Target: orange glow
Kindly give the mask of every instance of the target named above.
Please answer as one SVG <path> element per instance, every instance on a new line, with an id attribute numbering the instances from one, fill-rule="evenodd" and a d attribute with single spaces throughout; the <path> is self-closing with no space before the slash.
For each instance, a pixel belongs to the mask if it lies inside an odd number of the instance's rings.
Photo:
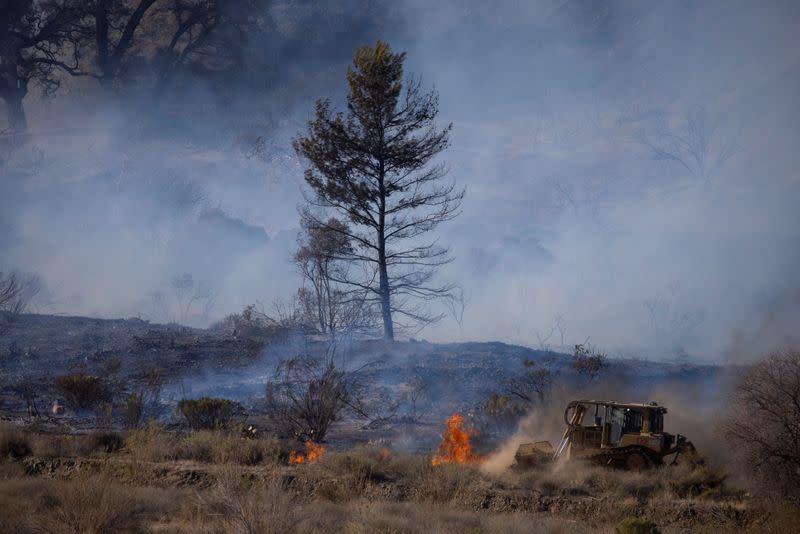
<path id="1" fill-rule="evenodd" d="M 289 454 L 288 462 L 291 464 L 301 464 L 305 462 L 313 462 L 319 459 L 325 452 L 325 447 L 310 441 L 303 443 L 306 450 L 305 454 L 292 450 Z"/>
<path id="2" fill-rule="evenodd" d="M 442 436 L 442 440 L 438 447 L 436 452 L 431 461 L 432 465 L 437 465 L 449 463 L 468 464 L 478 464 L 484 462 L 484 457 L 473 454 L 470 442 L 470 437 L 475 436 L 477 432 L 471 428 L 465 428 L 464 417 L 457 413 L 449 417 L 445 422 L 446 426 Z"/>

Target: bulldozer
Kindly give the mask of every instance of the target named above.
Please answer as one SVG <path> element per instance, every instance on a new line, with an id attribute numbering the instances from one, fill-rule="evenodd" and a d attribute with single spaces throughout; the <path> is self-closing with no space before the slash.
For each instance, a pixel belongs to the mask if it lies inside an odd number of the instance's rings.
<path id="1" fill-rule="evenodd" d="M 668 409 L 654 402 L 644 403 L 626 403 L 604 400 L 575 400 L 568 403 L 564 413 L 564 420 L 567 426 L 557 447 L 553 448 L 550 442 L 544 441 L 521 444 L 515 456 L 516 467 L 526 469 L 562 459 L 581 459 L 600 465 L 629 470 L 642 470 L 663 464 L 665 459 L 673 455 L 672 464 L 676 464 L 681 454 L 694 456 L 695 449 L 692 443 L 680 434 L 674 435 L 664 431 L 664 416 Z M 588 415 L 592 418 L 585 424 Z"/>

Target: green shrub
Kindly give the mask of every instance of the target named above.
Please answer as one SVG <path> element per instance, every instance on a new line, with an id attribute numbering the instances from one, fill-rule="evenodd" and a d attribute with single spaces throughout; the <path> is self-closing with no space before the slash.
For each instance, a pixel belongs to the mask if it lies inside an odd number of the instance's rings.
<path id="1" fill-rule="evenodd" d="M 99 378 L 94 376 L 76 373 L 57 377 L 55 381 L 56 388 L 63 397 L 68 405 L 75 410 L 82 410 L 96 407 L 104 402 L 109 402 L 111 399 L 111 392 L 107 385 Z"/>
<path id="2" fill-rule="evenodd" d="M 222 429 L 227 428 L 233 415 L 234 407 L 234 403 L 228 399 L 218 398 L 203 397 L 199 399 L 183 399 L 178 402 L 178 410 L 185 418 L 189 426 L 194 430 L 203 429 Z"/>
<path id="3" fill-rule="evenodd" d="M 615 530 L 615 534 L 660 534 L 660 532 L 655 524 L 644 519 L 638 518 L 630 517 L 625 519 L 616 526 Z"/>

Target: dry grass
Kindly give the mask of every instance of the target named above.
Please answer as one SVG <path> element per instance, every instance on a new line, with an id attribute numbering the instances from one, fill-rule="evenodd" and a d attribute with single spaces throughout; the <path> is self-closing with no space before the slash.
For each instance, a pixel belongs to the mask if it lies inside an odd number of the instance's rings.
<path id="1" fill-rule="evenodd" d="M 125 451 L 138 462 L 164 462 L 180 460 L 191 460 L 205 463 L 226 464 L 231 463 L 241 465 L 275 464 L 287 456 L 278 440 L 269 437 L 245 438 L 237 434 L 220 431 L 197 431 L 184 436 L 178 436 L 157 425 L 152 424 L 142 429 L 131 431 L 125 439 Z"/>
<path id="2" fill-rule="evenodd" d="M 721 474 L 707 466 L 680 466 L 639 473 L 615 471 L 573 463 L 539 471 L 490 475 L 474 467 L 453 465 L 431 466 L 429 455 L 391 454 L 384 449 L 363 447 L 344 452 L 329 452 L 312 464 L 287 465 L 285 447 L 272 438 L 249 439 L 220 431 L 201 431 L 182 436 L 152 425 L 126 434 L 123 449 L 108 453 L 103 444 L 115 441 L 114 437 L 95 435 L 64 437 L 22 434 L 38 456 L 41 452 L 89 455 L 91 460 L 62 463 L 60 469 L 31 472 L 27 460 L 0 461 L 0 532 L 102 532 L 151 531 L 172 533 L 283 532 L 407 533 L 428 532 L 568 532 L 613 531 L 614 525 L 627 516 L 643 517 L 659 525 L 713 531 L 784 532 L 800 518 L 796 508 L 789 505 L 772 510 L 727 487 Z M 18 428 L 4 429 L 5 435 L 21 436 Z"/>

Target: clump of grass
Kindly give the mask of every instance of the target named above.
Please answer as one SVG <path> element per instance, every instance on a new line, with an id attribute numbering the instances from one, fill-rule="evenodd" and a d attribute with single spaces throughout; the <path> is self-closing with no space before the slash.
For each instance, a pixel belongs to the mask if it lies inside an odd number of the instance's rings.
<path id="1" fill-rule="evenodd" d="M 674 479 L 668 482 L 668 487 L 673 494 L 681 498 L 694 497 L 709 498 L 717 496 L 724 493 L 725 489 L 724 485 L 726 477 L 719 471 L 713 468 L 706 463 L 678 473 Z"/>
<path id="2" fill-rule="evenodd" d="M 182 459 L 193 460 L 207 463 L 249 465 L 256 465 L 262 463 L 277 463 L 283 455 L 282 449 L 277 440 L 269 437 L 245 438 L 238 434 L 204 430 L 193 432 L 182 439 L 178 447 L 177 456 Z"/>
<path id="3" fill-rule="evenodd" d="M 153 462 L 157 462 L 177 459 L 180 442 L 178 438 L 175 434 L 168 432 L 161 426 L 155 423 L 150 423 L 143 428 L 131 431 L 126 436 L 124 442 L 125 449 L 131 454 L 135 461 Z"/>
<path id="4" fill-rule="evenodd" d="M 454 503 L 467 504 L 469 498 L 481 484 L 481 475 L 474 467 L 455 464 L 446 464 L 432 467 L 427 461 L 426 464 L 421 465 L 413 476 L 411 482 L 414 499 L 422 502 L 435 503 Z"/>
<path id="5" fill-rule="evenodd" d="M 617 534 L 660 534 L 659 530 L 655 524 L 649 521 L 639 518 L 629 517 L 620 522 L 615 528 L 614 533 Z"/>
<path id="6" fill-rule="evenodd" d="M 178 410 L 184 417 L 190 427 L 195 430 L 206 429 L 210 430 L 227 428 L 233 415 L 235 404 L 228 399 L 220 398 L 203 397 L 199 399 L 183 399 L 178 402 Z"/>

